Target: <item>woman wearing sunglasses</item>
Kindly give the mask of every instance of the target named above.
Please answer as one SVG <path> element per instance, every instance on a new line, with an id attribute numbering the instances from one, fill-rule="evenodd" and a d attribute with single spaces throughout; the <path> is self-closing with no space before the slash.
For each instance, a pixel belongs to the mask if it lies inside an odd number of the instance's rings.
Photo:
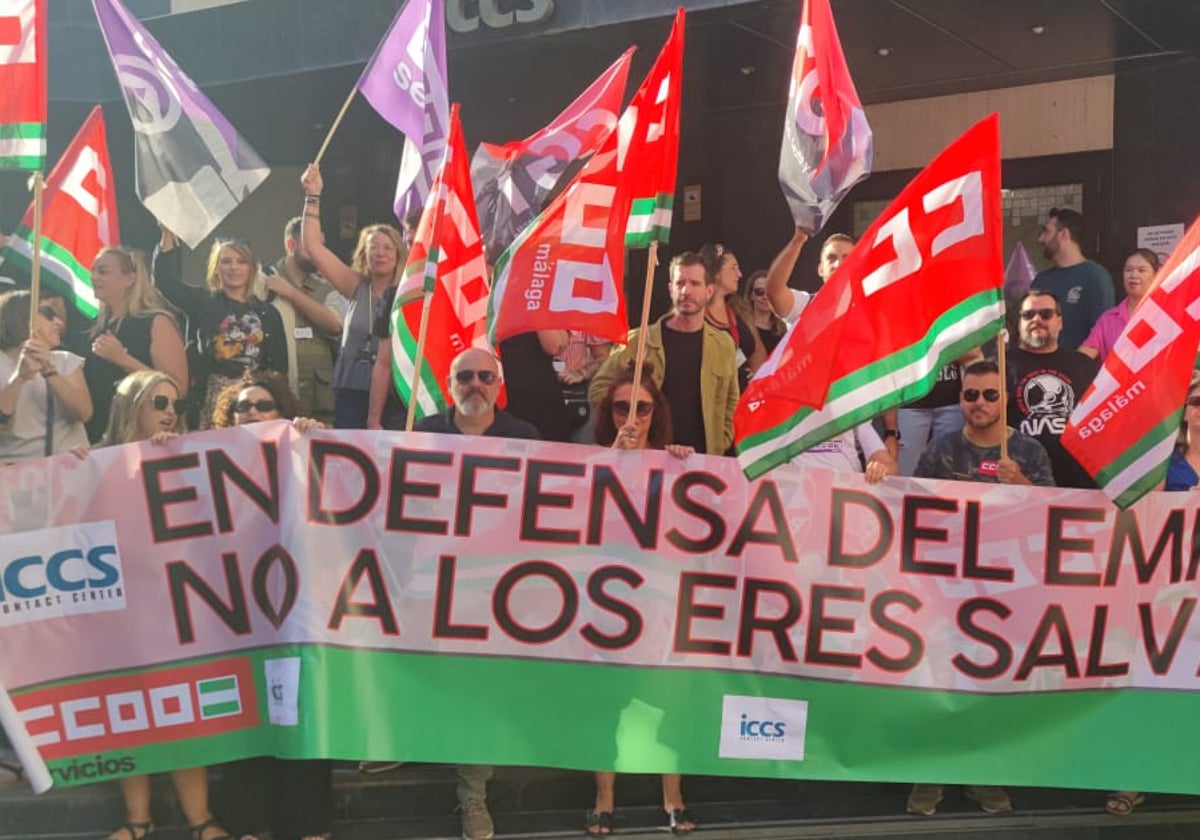
<path id="1" fill-rule="evenodd" d="M 0 455 L 0 461 L 11 462 L 44 457 L 87 446 L 86 423 L 92 415 L 92 403 L 83 374 L 84 359 L 59 348 L 65 323 L 61 312 L 44 296 L 39 304 L 30 334 L 31 295 L 26 290 L 0 295 Z"/>
<path id="2" fill-rule="evenodd" d="M 112 399 L 108 424 L 100 446 L 142 442 L 161 444 L 178 435 L 181 430 L 180 389 L 171 377 L 159 371 L 145 370 L 133 373 L 121 380 Z M 207 767 L 194 767 L 170 772 L 170 776 L 192 840 L 232 840 L 214 818 L 209 807 Z M 156 828 L 151 817 L 151 779 L 146 774 L 125 777 L 120 781 L 126 815 L 125 823 L 107 836 L 109 840 L 141 840 L 155 834 Z"/>
<path id="3" fill-rule="evenodd" d="M 211 428 L 224 428 L 279 419 L 288 419 L 302 433 L 312 429 L 323 429 L 326 425 L 312 418 L 297 417 L 298 399 L 289 387 L 286 377 L 274 371 L 258 371 L 245 374 L 242 379 L 226 387 L 217 397 L 211 420 Z"/>
<path id="4" fill-rule="evenodd" d="M 190 403 L 201 407 L 191 418 L 200 429 L 208 429 L 217 393 L 248 371 L 267 369 L 288 373 L 287 345 L 281 317 L 277 309 L 251 293 L 260 267 L 249 243 L 243 240 L 217 239 L 211 247 L 207 265 L 207 290 L 185 284 L 182 279 L 182 257 L 174 234 L 164 228 L 154 260 L 153 275 L 157 286 L 175 306 L 187 313 L 191 355 L 189 361 L 195 390 Z"/>
<path id="5" fill-rule="evenodd" d="M 641 386 L 637 389 L 636 406 L 634 396 L 633 371 L 631 366 L 618 375 L 597 407 L 595 437 L 597 444 L 621 450 L 661 449 L 681 459 L 695 453 L 692 446 L 673 445 L 670 441 L 672 425 L 668 405 L 665 398 L 653 381 L 649 365 L 643 369 Z M 593 836 L 608 835 L 613 832 L 613 816 L 615 804 L 615 772 L 596 772 L 596 802 L 586 818 L 586 833 Z M 685 834 L 697 829 L 698 820 L 684 805 L 680 774 L 663 774 L 661 778 L 666 827 L 674 834 Z"/>
<path id="6" fill-rule="evenodd" d="M 767 294 L 767 270 L 753 272 L 746 286 L 746 302 L 752 315 L 754 325 L 764 348 L 765 353 L 768 357 L 782 339 L 787 329 L 786 323 L 776 315 L 770 304 Z"/>

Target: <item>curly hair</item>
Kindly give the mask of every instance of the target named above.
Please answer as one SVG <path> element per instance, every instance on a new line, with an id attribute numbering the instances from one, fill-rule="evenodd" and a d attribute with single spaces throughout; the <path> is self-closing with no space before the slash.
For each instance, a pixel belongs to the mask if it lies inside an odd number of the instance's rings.
<path id="1" fill-rule="evenodd" d="M 232 383 L 220 391 L 215 399 L 212 417 L 212 428 L 224 428 L 237 426 L 234 409 L 239 393 L 248 387 L 260 387 L 267 391 L 275 402 L 281 418 L 290 420 L 295 419 L 298 409 L 298 399 L 290 389 L 286 375 L 270 370 L 246 371 L 240 380 Z"/>
<path id="2" fill-rule="evenodd" d="M 650 395 L 653 408 L 651 422 L 647 437 L 647 449 L 661 449 L 672 443 L 672 425 L 669 407 L 663 394 L 652 378 L 652 366 L 644 363 L 641 380 L 641 387 Z M 631 385 L 634 380 L 634 363 L 630 362 L 626 368 L 614 379 L 606 393 L 595 409 L 595 442 L 603 446 L 611 446 L 615 440 L 618 430 L 613 418 L 612 407 L 616 390 L 624 385 Z"/>
<path id="3" fill-rule="evenodd" d="M 154 389 L 161 383 L 168 383 L 175 388 L 177 396 L 181 391 L 175 379 L 163 372 L 154 370 L 143 370 L 129 374 L 119 382 L 112 397 L 108 425 L 98 446 L 118 445 L 138 441 L 138 420 L 141 409 L 150 398 Z M 183 414 L 176 415 L 175 432 L 183 432 Z"/>

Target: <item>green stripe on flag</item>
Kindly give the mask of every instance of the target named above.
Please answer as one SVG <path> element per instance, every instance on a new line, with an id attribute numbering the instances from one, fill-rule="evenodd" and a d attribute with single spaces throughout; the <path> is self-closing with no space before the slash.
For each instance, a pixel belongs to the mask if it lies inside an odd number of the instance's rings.
<path id="1" fill-rule="evenodd" d="M 44 139 L 46 135 L 45 125 L 41 123 L 9 123 L 0 125 L 0 141 L 12 139 Z"/>
<path id="2" fill-rule="evenodd" d="M 72 252 L 43 235 L 41 242 L 42 276 L 49 286 L 60 292 L 67 299 L 73 301 L 77 309 L 89 319 L 98 316 L 99 306 L 92 287 L 90 269 L 78 261 Z M 32 230 L 21 224 L 10 237 L 7 247 L 0 252 L 0 257 L 5 262 L 10 262 L 27 275 L 32 271 Z"/>
<path id="3" fill-rule="evenodd" d="M 201 719 L 208 719 L 237 714 L 243 710 L 238 687 L 238 680 L 234 675 L 205 680 L 201 680 L 196 683 Z"/>
<path id="4" fill-rule="evenodd" d="M 9 123 L 0 125 L 0 169 L 40 170 L 44 167 L 46 152 L 46 132 L 45 125 L 41 123 Z"/>
<path id="5" fill-rule="evenodd" d="M 671 229 L 674 193 L 661 193 L 654 197 L 634 199 L 631 205 L 630 215 L 627 223 L 625 240 L 627 247 L 648 247 L 651 242 L 656 241 L 666 243 L 669 239 Z"/>
<path id="6" fill-rule="evenodd" d="M 805 407 L 775 426 L 744 438 L 738 445 L 739 459 L 747 476 L 752 479 L 788 462 L 798 454 L 818 443 L 870 419 L 882 412 L 918 398 L 932 387 L 942 366 L 941 359 L 954 359 L 996 335 L 1003 320 L 1003 305 L 999 290 L 992 289 L 975 295 L 942 314 L 922 339 L 835 381 L 830 387 L 824 408 L 819 412 Z"/>

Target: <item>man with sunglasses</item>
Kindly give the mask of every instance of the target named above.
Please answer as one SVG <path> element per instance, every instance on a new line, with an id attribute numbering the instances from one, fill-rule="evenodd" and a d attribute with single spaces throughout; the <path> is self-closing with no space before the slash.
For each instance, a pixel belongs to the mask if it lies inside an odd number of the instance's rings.
<path id="1" fill-rule="evenodd" d="M 1049 455 L 1056 485 L 1062 487 L 1092 488 L 1096 486 L 1090 475 L 1061 444 L 1061 437 L 1071 413 L 1097 374 L 1099 364 L 1091 358 L 1061 345 L 1059 340 L 1063 327 L 1062 307 L 1055 295 L 1036 286 L 1028 291 L 1021 302 L 1019 312 L 1019 346 L 1007 352 L 1011 387 L 1008 405 L 1008 423 L 1021 433 L 1038 440 Z"/>
<path id="2" fill-rule="evenodd" d="M 1000 378 L 997 364 L 989 359 L 971 363 L 964 372 L 959 398 L 964 424 L 961 430 L 940 435 L 923 453 L 914 472 L 915 477 L 1025 485 L 1054 486 L 1051 464 L 1045 449 L 1035 439 L 1010 429 L 1005 421 L 1005 411 L 1000 402 Z M 1000 443 L 1008 435 L 1008 458 L 1000 458 Z"/>
<path id="3" fill-rule="evenodd" d="M 531 424 L 494 406 L 503 380 L 498 360 L 484 349 L 472 348 L 461 352 L 451 363 L 449 389 L 455 405 L 445 412 L 424 418 L 415 423 L 414 431 L 540 440 L 539 430 Z M 487 765 L 459 765 L 457 793 L 463 821 L 463 836 L 469 840 L 487 840 L 494 835 L 493 822 L 486 804 L 486 786 L 495 768 Z"/>
<path id="4" fill-rule="evenodd" d="M 454 405 L 445 412 L 424 418 L 414 424 L 415 431 L 539 440 L 541 436 L 535 426 L 503 410 L 494 407 L 501 386 L 502 376 L 498 360 L 491 354 L 479 348 L 471 348 L 459 354 L 452 362 L 448 384 Z"/>

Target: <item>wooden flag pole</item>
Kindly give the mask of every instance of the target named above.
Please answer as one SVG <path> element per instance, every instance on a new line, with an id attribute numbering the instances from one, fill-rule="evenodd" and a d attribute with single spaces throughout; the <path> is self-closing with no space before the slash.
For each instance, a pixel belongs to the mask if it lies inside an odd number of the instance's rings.
<path id="1" fill-rule="evenodd" d="M 40 170 L 33 175 L 33 194 L 34 212 L 31 269 L 30 282 L 30 337 L 34 336 L 40 293 L 41 247 L 40 243 L 42 227 L 44 180 Z"/>
<path id="2" fill-rule="evenodd" d="M 325 137 L 313 161 L 313 165 L 319 165 L 331 141 L 334 134 L 339 127 L 350 105 L 358 91 L 357 83 L 352 89 L 340 109 Z"/>
<path id="3" fill-rule="evenodd" d="M 644 288 L 640 324 L 638 334 L 638 345 L 636 351 L 633 385 L 631 396 L 631 419 L 636 417 L 638 404 L 638 397 L 646 349 L 648 324 L 652 293 L 654 272 L 658 264 L 657 260 L 658 240 L 653 240 L 650 244 L 647 256 L 648 260 Z"/>
<path id="4" fill-rule="evenodd" d="M 421 369 L 423 365 L 428 328 L 428 322 L 433 290 L 424 293 L 422 313 L 420 321 L 413 376 L 410 388 L 410 398 L 406 418 L 405 431 L 410 433 L 413 429 L 417 408 L 419 404 L 419 394 L 421 378 Z"/>
<path id="5" fill-rule="evenodd" d="M 1000 445 L 1000 458 L 1005 461 L 1008 457 L 1007 396 L 1006 358 L 1007 354 L 1007 328 L 1002 328 L 998 338 L 998 348 L 997 361 L 999 373 L 1000 397 L 999 403 L 1001 412 L 1002 434 Z"/>

